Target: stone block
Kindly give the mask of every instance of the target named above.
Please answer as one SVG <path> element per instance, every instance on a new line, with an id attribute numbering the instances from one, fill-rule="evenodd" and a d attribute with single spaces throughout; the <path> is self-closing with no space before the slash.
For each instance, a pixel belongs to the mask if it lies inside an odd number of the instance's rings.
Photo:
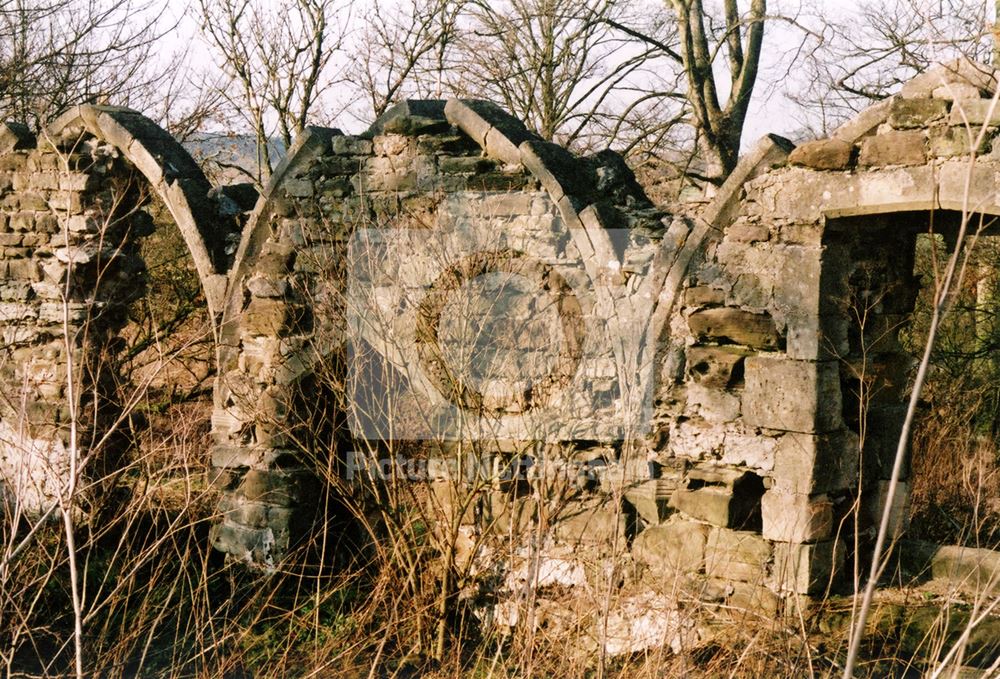
<path id="1" fill-rule="evenodd" d="M 67 229 L 72 233 L 96 233 L 99 228 L 98 222 L 92 217 L 85 215 L 71 215 L 66 221 Z"/>
<path id="2" fill-rule="evenodd" d="M 310 473 L 301 471 L 269 470 L 251 470 L 246 472 L 235 492 L 235 496 L 242 500 L 289 507 L 306 504 L 315 501 L 317 492 L 317 481 Z"/>
<path id="3" fill-rule="evenodd" d="M 448 133 L 440 133 L 432 135 L 422 135 L 417 138 L 417 153 L 437 156 L 441 159 L 450 156 L 481 155 L 482 147 L 464 134 L 452 134 L 450 129 Z"/>
<path id="4" fill-rule="evenodd" d="M 669 506 L 670 498 L 680 482 L 678 478 L 672 476 L 667 478 L 648 479 L 644 481 L 627 486 L 623 494 L 625 501 L 629 503 L 640 517 L 649 525 L 657 525 L 663 522 L 672 512 Z"/>
<path id="5" fill-rule="evenodd" d="M 707 576 L 731 580 L 761 583 L 765 580 L 768 566 L 772 557 L 772 545 L 756 533 L 713 527 L 707 537 L 705 562 Z"/>
<path id="6" fill-rule="evenodd" d="M 939 99 L 899 99 L 895 100 L 890 108 L 888 122 L 893 128 L 900 129 L 923 128 L 933 121 L 944 118 L 948 111 L 948 103 Z"/>
<path id="7" fill-rule="evenodd" d="M 37 318 L 39 312 L 33 305 L 22 303 L 0 303 L 0 322 L 15 322 L 29 320 Z"/>
<path id="8" fill-rule="evenodd" d="M 740 398 L 738 394 L 732 393 L 719 389 L 709 388 L 696 383 L 689 383 L 686 388 L 688 408 L 693 409 L 700 417 L 710 424 L 717 425 L 735 421 L 740 416 Z"/>
<path id="9" fill-rule="evenodd" d="M 32 285 L 27 281 L 10 281 L 6 282 L 0 282 L 0 300 L 23 302 L 28 300 L 32 292 Z"/>
<path id="10" fill-rule="evenodd" d="M 849 489 L 855 484 L 858 474 L 859 444 L 857 435 L 846 429 L 818 435 L 788 432 L 779 438 L 776 448 L 773 475 L 774 488 L 791 493 L 816 494 Z"/>
<path id="11" fill-rule="evenodd" d="M 660 574 L 685 573 L 699 573 L 704 568 L 706 543 L 709 530 L 708 526 L 693 521 L 673 520 L 666 524 L 647 528 L 638 535 L 633 542 L 632 553 L 635 560 L 646 565 L 652 572 Z"/>
<path id="12" fill-rule="evenodd" d="M 278 277 L 292 271 L 296 257 L 296 250 L 290 245 L 285 243 L 267 242 L 263 246 L 254 266 L 254 271 L 261 275 Z"/>
<path id="13" fill-rule="evenodd" d="M 865 138 L 862 144 L 859 160 L 859 165 L 866 167 L 905 165 L 923 165 L 927 159 L 925 148 L 925 134 L 921 131 L 892 131 Z"/>
<path id="14" fill-rule="evenodd" d="M 759 349 L 776 349 L 780 343 L 780 338 L 772 318 L 766 314 L 758 314 L 728 307 L 719 307 L 700 310 L 691 314 L 688 318 L 688 325 L 694 335 L 700 340 L 733 343 Z"/>
<path id="15" fill-rule="evenodd" d="M 891 96 L 866 108 L 834 131 L 831 136 L 851 143 L 855 143 L 875 130 L 884 123 L 893 104 L 897 97 Z"/>
<path id="16" fill-rule="evenodd" d="M 743 414 L 745 423 L 751 426 L 804 433 L 821 433 L 841 429 L 842 422 L 839 368 L 835 361 L 822 362 L 802 361 L 773 356 L 748 357 L 745 362 L 745 376 L 746 384 L 743 395 Z"/>
<path id="17" fill-rule="evenodd" d="M 929 130 L 929 152 L 932 157 L 947 157 L 968 155 L 972 153 L 978 134 L 978 130 L 967 128 L 963 126 L 954 126 L 943 128 L 937 128 Z M 982 142 L 975 150 L 980 155 L 988 152 L 990 145 L 988 141 L 988 137 L 984 134 Z"/>
<path id="18" fill-rule="evenodd" d="M 760 525 L 760 499 L 764 492 L 763 479 L 753 473 L 727 469 L 696 468 L 689 471 L 684 487 L 675 491 L 670 500 L 670 506 L 693 518 L 721 527 L 748 530 L 758 530 Z"/>
<path id="19" fill-rule="evenodd" d="M 829 537 L 833 530 L 833 505 L 826 495 L 813 496 L 788 492 L 772 488 L 761 497 L 762 531 L 765 539 L 782 542 L 815 542 Z"/>
<path id="20" fill-rule="evenodd" d="M 60 234 L 62 230 L 62 222 L 56 215 L 48 214 L 36 214 L 34 228 L 36 232 L 51 234 Z M 55 239 L 52 244 L 56 244 Z M 59 243 L 64 242 L 60 240 Z"/>
<path id="21" fill-rule="evenodd" d="M 991 99 L 973 99 L 969 100 L 956 101 L 953 105 L 949 119 L 949 123 L 953 126 L 980 126 L 984 125 L 993 126 L 1000 126 L 1000 102 L 994 106 Z M 973 135 L 977 133 L 976 129 L 972 131 Z"/>
<path id="22" fill-rule="evenodd" d="M 253 276 L 246 283 L 247 290 L 255 297 L 274 298 L 280 298 L 284 296 L 288 289 L 288 281 L 284 278 L 275 278 L 263 276 Z"/>
<path id="23" fill-rule="evenodd" d="M 299 178 L 289 177 L 280 183 L 280 189 L 284 191 L 286 195 L 296 198 L 308 198 L 314 196 L 314 187 L 311 181 L 306 178 Z"/>
<path id="24" fill-rule="evenodd" d="M 816 316 L 796 314 L 786 318 L 786 352 L 789 358 L 804 360 L 826 360 L 842 358 L 850 353 L 849 335 L 849 323 L 846 316 L 839 314 L 823 314 Z M 826 301 L 830 301 L 829 297 L 824 296 Z"/>
<path id="25" fill-rule="evenodd" d="M 97 304 L 93 303 L 63 303 L 46 302 L 39 305 L 37 313 L 39 323 L 60 324 L 67 322 L 71 324 L 81 324 L 88 320 L 91 312 Z"/>
<path id="26" fill-rule="evenodd" d="M 705 286 L 694 286 L 686 290 L 684 294 L 684 300 L 685 306 L 694 307 L 721 306 L 725 301 L 725 291 Z"/>
<path id="27" fill-rule="evenodd" d="M 3 265 L 8 278 L 29 281 L 37 281 L 41 279 L 41 273 L 37 262 L 30 259 L 18 259 L 8 261 Z"/>
<path id="28" fill-rule="evenodd" d="M 241 330 L 248 335 L 282 335 L 297 334 L 310 331 L 312 324 L 311 312 L 306 306 L 288 303 L 282 300 L 254 296 L 244 312 L 241 321 Z"/>
<path id="29" fill-rule="evenodd" d="M 212 466 L 217 469 L 238 468 L 248 468 L 261 463 L 262 453 L 260 449 L 249 446 L 216 445 L 211 448 Z"/>
<path id="30" fill-rule="evenodd" d="M 332 153 L 342 155 L 371 155 L 373 151 L 372 143 L 370 140 L 354 136 L 341 135 L 332 137 L 330 142 Z"/>
<path id="31" fill-rule="evenodd" d="M 781 267 L 774 281 L 773 303 L 785 320 L 787 327 L 786 347 L 790 358 L 817 360 L 824 357 L 844 355 L 848 351 L 847 338 L 846 310 L 849 294 L 846 271 L 850 270 L 849 254 L 845 247 L 814 247 L 787 244 L 775 251 Z"/>
<path id="32" fill-rule="evenodd" d="M 769 240 L 770 236 L 770 230 L 766 225 L 738 221 L 726 230 L 725 237 L 728 241 L 740 243 L 748 243 L 763 242 Z"/>
<path id="33" fill-rule="evenodd" d="M 777 618 L 783 602 L 782 597 L 769 588 L 765 586 L 751 582 L 732 582 L 730 586 L 731 590 L 726 602 L 730 608 L 760 616 L 766 620 L 772 621 Z"/>
<path id="34" fill-rule="evenodd" d="M 61 173 L 58 177 L 58 186 L 52 188 L 58 188 L 65 191 L 87 191 L 93 189 L 97 183 L 94 175 L 82 173 Z"/>
<path id="35" fill-rule="evenodd" d="M 22 208 L 40 211 L 50 208 L 54 210 L 66 213 L 80 213 L 83 209 L 82 195 L 80 192 L 68 191 L 58 191 L 51 194 L 47 201 L 44 197 L 27 194 L 22 195 L 21 200 L 21 204 Z"/>
<path id="36" fill-rule="evenodd" d="M 591 544 L 602 545 L 610 550 L 617 540 L 624 546 L 626 531 L 625 511 L 605 498 L 594 498 L 586 500 L 571 500 L 562 504 L 554 521 L 556 538 L 572 545 Z"/>
<path id="37" fill-rule="evenodd" d="M 439 158 L 439 168 L 441 172 L 451 174 L 473 174 L 490 171 L 496 169 L 496 162 L 490 159 L 479 156 L 445 157 Z"/>
<path id="38" fill-rule="evenodd" d="M 448 128 L 448 124 L 444 112 L 445 102 L 438 100 L 424 100 L 410 99 L 399 102 L 388 109 L 372 124 L 366 135 L 391 134 L 398 134 L 412 136 L 439 132 Z"/>
<path id="39" fill-rule="evenodd" d="M 837 539 L 811 544 L 777 543 L 774 546 L 774 563 L 771 575 L 771 585 L 780 591 L 791 592 L 799 594 L 817 594 L 836 584 L 839 575 L 843 569 L 846 550 L 842 540 Z"/>
<path id="40" fill-rule="evenodd" d="M 21 239 L 21 245 L 27 248 L 36 248 L 48 244 L 50 240 L 47 234 L 39 233 L 25 233 Z"/>
<path id="41" fill-rule="evenodd" d="M 913 78 L 902 87 L 900 93 L 903 98 L 925 98 L 931 96 L 933 92 L 945 85 L 957 84 L 970 85 L 983 92 L 993 91 L 997 83 L 995 71 L 990 66 L 975 62 L 966 57 L 960 57 L 949 62 L 937 64 Z"/>
<path id="42" fill-rule="evenodd" d="M 840 170 L 847 169 L 850 165 L 854 148 L 853 143 L 840 139 L 833 138 L 806 142 L 796 147 L 790 154 L 788 159 L 789 163 L 821 170 Z"/>
<path id="43" fill-rule="evenodd" d="M 14 231 L 24 232 L 34 230 L 35 214 L 32 212 L 18 212 L 11 215 L 9 221 L 9 228 Z"/>
<path id="44" fill-rule="evenodd" d="M 716 389 L 730 389 L 741 385 L 743 381 L 743 363 L 749 352 L 743 348 L 729 346 L 711 347 L 692 346 L 686 350 L 687 366 L 688 374 L 693 381 L 703 386 Z"/>
<path id="45" fill-rule="evenodd" d="M 952 101 L 975 100 L 981 99 L 983 95 L 981 91 L 977 86 L 967 83 L 953 83 L 946 84 L 934 89 L 931 96 L 935 99 L 940 99 L 946 101 Z"/>
<path id="46" fill-rule="evenodd" d="M 59 187 L 59 175 L 52 173 L 36 173 L 29 175 L 28 187 L 32 189 L 41 190 L 57 190 Z"/>

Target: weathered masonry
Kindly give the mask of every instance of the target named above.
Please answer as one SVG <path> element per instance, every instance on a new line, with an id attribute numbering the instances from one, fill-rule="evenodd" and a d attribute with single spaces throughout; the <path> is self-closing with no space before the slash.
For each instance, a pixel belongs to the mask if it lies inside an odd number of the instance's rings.
<path id="1" fill-rule="evenodd" d="M 913 253 L 930 217 L 947 238 L 969 214 L 1000 214 L 1000 155 L 990 146 L 1000 124 L 994 71 L 965 61 L 930 70 L 824 139 L 794 146 L 779 137 L 762 138 L 708 205 L 653 206 L 616 153 L 581 158 L 538 138 L 492 103 L 460 100 L 402 102 L 358 136 L 309 127 L 297 141 L 248 216 L 232 263 L 224 245 L 237 220 L 209 198 L 210 187 L 184 149 L 136 112 L 88 105 L 67 113 L 36 139 L 9 123 L 0 138 L 2 281 L 0 315 L 7 358 L 1 373 L 0 470 L 8 495 L 43 513 L 67 482 L 69 447 L 86 448 L 115 408 L 94 403 L 115 357 L 102 350 L 122 322 L 115 311 L 137 293 L 132 242 L 141 230 L 141 201 L 161 200 L 180 228 L 219 328 L 211 458 L 222 497 L 213 545 L 235 558 L 273 566 L 304 536 L 315 519 L 321 472 L 368 475 L 389 443 L 407 442 L 441 523 L 477 531 L 466 495 L 516 534 L 544 527 L 541 550 L 573 571 L 607 558 L 627 560 L 648 588 L 666 587 L 664 574 L 680 575 L 734 605 L 776 608 L 789 596 L 818 594 L 835 585 L 855 542 L 868 540 L 881 510 L 912 359 L 897 340 L 914 305 Z M 84 388 L 68 394 L 67 366 L 73 366 Z"/>

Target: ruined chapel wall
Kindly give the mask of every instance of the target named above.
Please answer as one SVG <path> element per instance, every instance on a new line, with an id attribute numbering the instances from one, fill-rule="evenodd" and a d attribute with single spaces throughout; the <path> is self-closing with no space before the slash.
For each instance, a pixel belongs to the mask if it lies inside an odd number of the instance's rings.
<path id="1" fill-rule="evenodd" d="M 309 522 L 316 495 L 315 469 L 345 452 L 345 441 L 364 424 L 346 422 L 342 398 L 353 398 L 345 383 L 349 371 L 344 342 L 350 319 L 369 319 L 359 336 L 389 356 L 388 368 L 405 372 L 416 323 L 413 315 L 383 321 L 410 329 L 399 347 L 378 345 L 385 335 L 370 316 L 383 313 L 372 296 L 351 297 L 358 284 L 372 294 L 382 291 L 395 296 L 388 308 L 405 307 L 404 299 L 425 288 L 448 266 L 471 254 L 496 251 L 501 232 L 507 249 L 522 250 L 557 267 L 566 241 L 553 226 L 560 218 L 553 202 L 521 166 L 511 166 L 484 155 L 480 146 L 448 123 L 438 110 L 425 113 L 403 109 L 378 122 L 368 134 L 358 137 L 311 129 L 309 138 L 281 171 L 281 178 L 259 206 L 237 262 L 231 315 L 224 324 L 224 358 L 213 419 L 213 458 L 225 496 L 222 506 L 224 521 L 214 532 L 215 546 L 229 553 L 263 563 L 284 552 Z M 436 418 L 422 406 L 448 411 L 450 405 L 433 386 L 416 384 L 394 398 L 411 405 L 418 420 L 402 438 L 427 438 L 427 422 Z M 330 398 L 321 409 L 316 407 L 325 392 Z M 405 375 L 415 382 L 425 377 Z"/>
<path id="2" fill-rule="evenodd" d="M 133 167 L 122 159 L 115 148 L 85 135 L 36 141 L 24 128 L 8 124 L 2 134 L 5 150 L 0 156 L 0 232 L 2 283 L 0 287 L 0 325 L 4 354 L 0 368 L 0 475 L 10 499 L 18 499 L 22 511 L 36 515 L 49 509 L 68 488 L 71 447 L 75 445 L 79 454 L 95 452 L 84 477 L 101 476 L 101 457 L 110 453 L 110 443 L 95 451 L 90 447 L 114 416 L 114 343 L 110 341 L 125 321 L 125 306 L 144 290 L 136 281 L 142 266 L 129 235 L 150 228 L 149 214 L 133 209 L 146 201 Z M 76 414 L 77 440 L 71 440 L 70 420 Z M 68 390 L 71 376 L 76 393 Z"/>

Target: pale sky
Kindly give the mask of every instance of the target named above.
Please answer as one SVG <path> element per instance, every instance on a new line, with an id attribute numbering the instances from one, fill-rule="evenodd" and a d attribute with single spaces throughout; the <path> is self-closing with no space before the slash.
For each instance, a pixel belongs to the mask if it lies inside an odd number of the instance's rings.
<path id="1" fill-rule="evenodd" d="M 773 133 L 792 137 L 802 127 L 801 117 L 795 105 L 786 98 L 786 94 L 806 86 L 804 70 L 789 67 L 796 50 L 802 42 L 802 31 L 782 21 L 773 20 L 768 22 L 765 32 L 765 50 L 762 56 L 761 69 L 744 132 L 744 148 L 751 146 L 764 134 Z M 881 0 L 770 0 L 769 12 L 791 14 L 803 4 L 812 8 L 810 23 L 820 21 L 825 17 L 836 19 L 850 16 L 861 3 L 879 6 Z M 196 21 L 188 17 L 181 19 L 175 40 L 178 46 L 191 44 L 196 59 L 211 59 L 210 50 L 201 42 Z M 185 5 L 175 0 L 168 0 L 166 7 L 167 18 L 172 19 L 184 15 Z M 366 125 L 338 119 L 338 124 L 348 132 L 359 132 Z M 356 8 L 365 6 L 371 0 L 356 0 L 355 17 L 364 14 Z M 718 78 L 720 85 L 725 83 L 726 77 Z"/>

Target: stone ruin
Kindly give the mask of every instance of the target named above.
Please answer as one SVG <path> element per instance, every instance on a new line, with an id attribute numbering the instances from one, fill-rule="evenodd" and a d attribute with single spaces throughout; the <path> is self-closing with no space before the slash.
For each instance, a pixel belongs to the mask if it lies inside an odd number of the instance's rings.
<path id="1" fill-rule="evenodd" d="M 475 100 L 403 101 L 357 137 L 313 126 L 299 136 L 251 211 L 231 210 L 179 144 L 142 115 L 126 109 L 84 105 L 62 115 L 36 138 L 12 122 L 0 134 L 0 243 L 3 247 L 0 320 L 7 357 L 1 371 L 0 470 L 7 500 L 36 515 L 50 511 L 67 485 L 70 446 L 84 449 L 119 412 L 106 376 L 114 373 L 113 343 L 126 304 L 142 292 L 135 243 L 149 223 L 140 205 L 154 198 L 164 203 L 187 244 L 214 325 L 218 360 L 212 420 L 212 480 L 222 492 L 212 545 L 234 558 L 271 568 L 306 537 L 316 518 L 321 470 L 350 482 L 380 477 L 384 441 L 404 443 L 418 464 L 425 499 L 439 520 L 475 544 L 476 514 L 486 513 L 516 536 L 544 524 L 545 539 L 532 543 L 550 557 L 552 582 L 585 583 L 589 559 L 625 558 L 653 591 L 677 576 L 735 607 L 777 611 L 785 602 L 834 588 L 857 544 L 870 544 L 884 501 L 913 361 L 900 342 L 921 283 L 912 275 L 916 237 L 929 226 L 953 239 L 962 213 L 1000 215 L 1000 150 L 990 150 L 1000 124 L 994 71 L 965 61 L 931 69 L 825 138 L 797 146 L 774 135 L 761 139 L 709 201 L 653 206 L 616 153 L 580 157 L 539 138 L 494 104 Z M 895 533 L 905 530 L 906 492 L 897 499 Z M 474 513 L 463 492 L 479 492 Z M 407 471 L 390 464 L 389 480 Z"/>

